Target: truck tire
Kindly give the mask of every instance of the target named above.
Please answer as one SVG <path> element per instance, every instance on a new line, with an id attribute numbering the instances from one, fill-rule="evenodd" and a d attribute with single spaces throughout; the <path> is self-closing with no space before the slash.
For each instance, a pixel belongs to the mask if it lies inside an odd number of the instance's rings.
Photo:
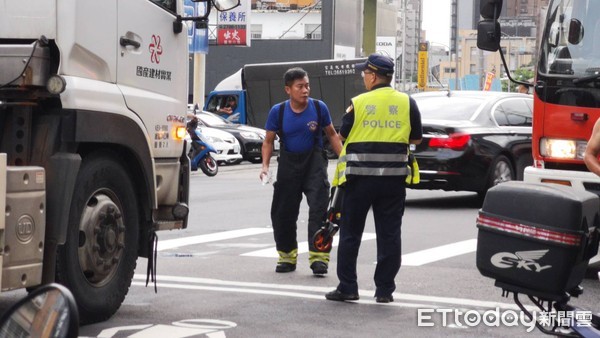
<path id="1" fill-rule="evenodd" d="M 58 249 L 56 274 L 57 281 L 70 289 L 76 299 L 81 323 L 85 324 L 103 321 L 111 317 L 121 305 L 130 287 L 137 259 L 139 231 L 139 218 L 136 195 L 127 171 L 115 158 L 106 153 L 98 153 L 84 158 L 77 179 L 70 211 L 66 243 Z"/>

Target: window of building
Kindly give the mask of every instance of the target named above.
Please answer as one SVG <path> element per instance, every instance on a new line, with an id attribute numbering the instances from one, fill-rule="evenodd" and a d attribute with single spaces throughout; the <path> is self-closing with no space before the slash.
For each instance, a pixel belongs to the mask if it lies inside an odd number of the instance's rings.
<path id="1" fill-rule="evenodd" d="M 470 64 L 469 71 L 470 74 L 476 74 L 476 64 Z"/>
<path id="2" fill-rule="evenodd" d="M 321 25 L 319 24 L 305 24 L 305 33 L 306 39 L 311 39 L 320 40 L 321 38 Z"/>
<path id="3" fill-rule="evenodd" d="M 251 24 L 251 39 L 261 39 L 262 37 L 262 28 L 263 30 L 262 24 Z"/>

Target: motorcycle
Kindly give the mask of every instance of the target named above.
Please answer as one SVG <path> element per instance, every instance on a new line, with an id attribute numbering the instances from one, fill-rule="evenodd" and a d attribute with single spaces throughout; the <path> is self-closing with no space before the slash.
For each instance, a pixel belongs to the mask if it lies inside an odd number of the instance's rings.
<path id="1" fill-rule="evenodd" d="M 191 161 L 191 171 L 197 171 L 199 167 L 205 175 L 210 177 L 215 176 L 218 172 L 218 163 L 211 155 L 211 153 L 217 153 L 216 149 L 212 146 L 206 137 L 196 128 L 195 129 L 193 123 L 188 122 L 188 132 L 191 138 L 191 146 L 188 155 Z"/>
<path id="2" fill-rule="evenodd" d="M 60 284 L 54 283 L 42 286 L 29 293 L 26 297 L 18 302 L 3 314 L 0 320 L 0 337 L 17 337 L 68 338 L 77 337 L 79 328 L 79 317 L 76 303 L 73 296 L 69 290 Z"/>

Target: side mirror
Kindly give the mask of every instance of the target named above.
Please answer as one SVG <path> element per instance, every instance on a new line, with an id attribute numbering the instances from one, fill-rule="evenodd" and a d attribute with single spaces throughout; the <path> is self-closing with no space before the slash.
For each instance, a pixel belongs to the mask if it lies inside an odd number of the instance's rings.
<path id="1" fill-rule="evenodd" d="M 491 19 L 496 20 L 499 18 L 503 4 L 503 0 L 480 0 L 480 15 L 485 19 Z"/>
<path id="2" fill-rule="evenodd" d="M 214 7 L 219 11 L 228 11 L 240 5 L 240 0 L 212 0 Z"/>
<path id="3" fill-rule="evenodd" d="M 46 285 L 40 287 L 31 292 L 28 296 L 21 300 L 4 313 L 0 321 L 0 337 L 47 337 L 66 338 L 77 337 L 78 333 L 79 317 L 77 307 L 73 296 L 69 290 L 61 285 L 54 283 Z"/>
<path id="4" fill-rule="evenodd" d="M 478 22 L 477 48 L 484 50 L 494 52 L 498 51 L 500 47 L 501 32 L 501 28 L 499 22 L 495 20 L 489 19 L 485 19 Z"/>
<path id="5" fill-rule="evenodd" d="M 569 26 L 568 41 L 571 44 L 575 45 L 579 44 L 582 40 L 584 36 L 584 28 L 581 22 L 577 19 L 571 19 Z"/>

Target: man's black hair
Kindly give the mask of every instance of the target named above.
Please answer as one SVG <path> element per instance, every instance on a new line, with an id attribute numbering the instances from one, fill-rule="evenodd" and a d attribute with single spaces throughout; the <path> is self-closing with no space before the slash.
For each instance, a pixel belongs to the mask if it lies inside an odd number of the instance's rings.
<path id="1" fill-rule="evenodd" d="M 299 67 L 295 67 L 287 70 L 285 74 L 284 73 L 284 78 L 285 86 L 291 86 L 295 80 L 303 79 L 303 78 L 308 76 L 307 72 L 303 69 Z"/>

